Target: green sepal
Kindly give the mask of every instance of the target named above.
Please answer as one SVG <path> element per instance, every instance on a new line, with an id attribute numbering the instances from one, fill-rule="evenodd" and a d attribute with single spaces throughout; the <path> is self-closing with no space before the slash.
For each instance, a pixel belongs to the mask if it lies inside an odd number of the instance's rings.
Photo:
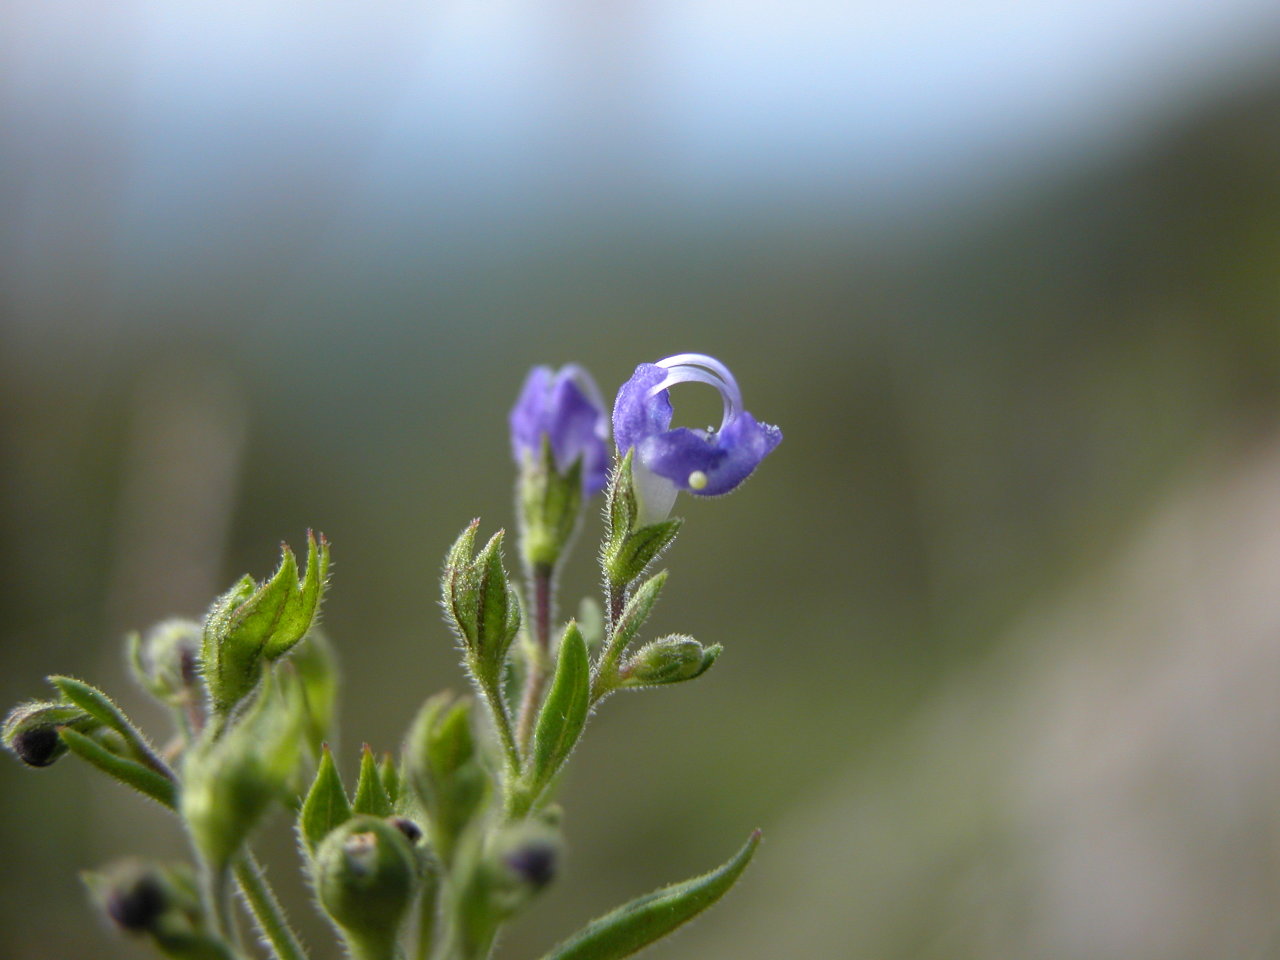
<path id="1" fill-rule="evenodd" d="M 559 645 L 555 675 L 550 689 L 540 709 L 534 733 L 528 777 L 533 800 L 551 781 L 576 745 L 586 722 L 590 701 L 590 665 L 585 641 L 575 622 L 570 621 Z"/>
<path id="2" fill-rule="evenodd" d="M 402 791 L 401 779 L 394 760 L 390 752 L 385 752 L 378 766 L 378 772 L 383 788 L 393 808 L 396 808 Z"/>
<path id="3" fill-rule="evenodd" d="M 177 809 L 178 791 L 175 781 L 149 767 L 113 752 L 94 739 L 69 726 L 60 727 L 58 734 L 65 746 L 73 753 L 103 772 L 171 809 Z"/>
<path id="4" fill-rule="evenodd" d="M 671 684 L 694 679 L 706 672 L 720 655 L 722 648 L 719 643 L 705 648 L 691 636 L 673 634 L 653 641 L 641 647 L 621 666 L 619 688 L 633 688 Z"/>
<path id="5" fill-rule="evenodd" d="M 405 756 L 407 781 L 427 814 L 427 826 L 432 847 L 445 865 L 451 864 L 455 847 L 462 833 L 484 806 L 490 784 L 489 777 L 481 762 L 471 731 L 471 699 L 465 698 L 454 703 L 450 693 L 444 692 L 428 700 L 415 720 L 406 742 Z"/>
<path id="6" fill-rule="evenodd" d="M 483 691 L 498 691 L 507 654 L 520 626 L 520 604 L 518 594 L 508 580 L 502 560 L 503 531 L 499 530 L 475 556 L 471 556 L 478 521 L 473 521 L 461 534 L 449 552 L 442 581 L 443 604 L 447 619 L 467 654 L 466 663 Z"/>
<path id="7" fill-rule="evenodd" d="M 633 591 L 625 604 L 597 665 L 593 679 L 592 701 L 598 700 L 617 686 L 618 662 L 647 620 L 658 600 L 668 577 L 668 572 L 664 570 L 651 577 Z"/>
<path id="8" fill-rule="evenodd" d="M 312 854 L 327 834 L 351 818 L 353 812 L 329 748 L 322 746 L 321 757 L 315 777 L 300 810 L 299 819 L 299 831 L 308 852 Z"/>
<path id="9" fill-rule="evenodd" d="M 101 727 L 101 722 L 76 705 L 63 702 L 45 701 L 29 701 L 14 708 L 7 716 L 0 731 L 0 742 L 25 764 L 34 767 L 49 766 L 68 751 L 58 733 L 61 728 L 66 727 L 88 734 Z"/>
<path id="10" fill-rule="evenodd" d="M 260 678 L 264 662 L 279 659 L 304 637 L 316 619 L 325 586 L 329 563 L 329 547 L 326 539 L 308 531 L 307 567 L 300 581 L 296 559 L 291 549 L 282 543 L 282 561 L 272 577 L 259 586 L 247 575 L 216 601 L 206 617 L 202 640 L 201 661 L 205 681 L 216 710 L 223 715 L 253 690 Z"/>
<path id="11" fill-rule="evenodd" d="M 47 678 L 65 699 L 79 707 L 104 726 L 118 733 L 125 743 L 134 760 L 166 778 L 171 778 L 171 773 L 166 765 L 159 757 L 143 735 L 108 696 L 100 690 L 82 681 L 69 677 L 54 675 Z"/>
<path id="12" fill-rule="evenodd" d="M 757 829 L 731 860 L 712 872 L 690 880 L 663 888 L 636 899 L 596 920 L 546 954 L 542 960 L 620 960 L 637 952 L 683 925 L 720 899 L 735 883 L 747 866 L 759 842 L 760 833 Z"/>
<path id="13" fill-rule="evenodd" d="M 610 584 L 617 585 L 628 584 L 642 576 L 647 567 L 665 550 L 676 537 L 684 521 L 679 516 L 658 523 L 641 527 L 629 534 L 623 541 L 617 550 L 606 554 L 603 559 L 603 565 Z"/>
<path id="14" fill-rule="evenodd" d="M 606 516 L 608 528 L 601 550 L 601 565 L 607 582 L 613 590 L 620 590 L 640 577 L 646 569 L 676 537 L 683 522 L 679 517 L 653 524 L 639 525 L 639 504 L 632 474 L 633 448 L 629 450 L 612 472 L 606 496 Z"/>
<path id="15" fill-rule="evenodd" d="M 536 460 L 528 456 L 521 467 L 517 486 L 520 515 L 521 551 L 528 568 L 554 568 L 575 534 L 581 515 L 583 502 L 582 481 L 583 460 L 579 456 L 564 474 L 558 471 L 549 438 L 544 433 L 540 455 Z"/>
<path id="16" fill-rule="evenodd" d="M 316 852 L 314 871 L 315 888 L 321 904 L 347 940 L 353 957 L 390 960 L 397 955 L 396 941 L 413 899 L 418 876 L 418 859 L 411 843 L 401 831 L 384 820 L 358 814 L 329 834 Z"/>
<path id="17" fill-rule="evenodd" d="M 380 817 L 390 817 L 393 812 L 393 805 L 383 785 L 376 760 L 370 747 L 365 743 L 362 753 L 362 759 L 355 794 L 352 804 L 352 813 Z"/>

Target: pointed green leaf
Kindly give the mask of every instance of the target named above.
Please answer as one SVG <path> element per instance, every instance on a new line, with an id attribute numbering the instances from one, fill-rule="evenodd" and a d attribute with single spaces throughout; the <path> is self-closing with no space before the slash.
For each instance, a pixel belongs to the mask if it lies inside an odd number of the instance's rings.
<path id="1" fill-rule="evenodd" d="M 397 805 L 401 790 L 400 776 L 391 753 L 387 752 L 383 756 L 378 769 L 379 776 L 384 790 L 393 807 Z"/>
<path id="2" fill-rule="evenodd" d="M 59 735 L 70 751 L 114 778 L 152 798 L 166 807 L 176 808 L 178 792 L 175 782 L 150 768 L 109 751 L 95 740 L 69 727 L 59 729 Z"/>
<path id="3" fill-rule="evenodd" d="M 575 622 L 570 621 L 560 644 L 553 682 L 539 713 L 534 735 L 530 776 L 535 797 L 551 780 L 575 746 L 586 722 L 590 698 L 590 666 L 585 641 Z"/>
<path id="4" fill-rule="evenodd" d="M 164 778 L 172 780 L 172 775 L 167 766 L 158 756 L 142 734 L 111 699 L 99 689 L 82 681 L 68 677 L 55 675 L 48 678 L 65 699 L 76 705 L 104 725 L 120 734 L 137 760 Z"/>
<path id="5" fill-rule="evenodd" d="M 596 920 L 544 956 L 543 960 L 620 960 L 635 953 L 686 923 L 714 903 L 732 887 L 747 866 L 759 842 L 760 832 L 756 831 L 732 859 L 716 870 L 702 876 L 652 892 L 633 901 Z"/>
<path id="6" fill-rule="evenodd" d="M 307 566 L 301 583 L 297 580 L 296 563 L 292 565 L 292 578 L 288 580 L 288 587 L 276 625 L 269 637 L 263 654 L 269 659 L 277 659 L 299 642 L 314 624 L 327 579 L 330 554 L 328 542 L 322 533 L 317 537 L 312 531 L 308 531 L 308 545 Z M 287 557 L 292 561 L 292 554 L 290 550 Z"/>
<path id="7" fill-rule="evenodd" d="M 356 814 L 364 814 L 380 817 L 389 817 L 393 812 L 393 806 L 384 788 L 372 750 L 366 743 L 363 749 L 362 761 L 354 799 L 352 805 L 352 811 Z"/>
<path id="8" fill-rule="evenodd" d="M 315 778 L 302 806 L 299 818 L 299 829 L 309 852 L 314 853 L 315 849 L 327 834 L 350 818 L 353 813 L 329 748 L 325 744 Z"/>
<path id="9" fill-rule="evenodd" d="M 641 527 L 629 534 L 616 550 L 612 550 L 605 558 L 606 573 L 612 584 L 628 584 L 642 575 L 644 571 L 675 538 L 683 523 L 683 518 L 676 517 L 662 522 Z"/>

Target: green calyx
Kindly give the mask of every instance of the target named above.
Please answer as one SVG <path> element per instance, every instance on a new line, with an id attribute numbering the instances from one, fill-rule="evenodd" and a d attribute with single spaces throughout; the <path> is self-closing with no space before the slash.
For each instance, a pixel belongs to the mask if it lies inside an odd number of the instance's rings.
<path id="1" fill-rule="evenodd" d="M 652 524 L 640 524 L 640 506 L 632 475 L 633 450 L 629 450 L 613 471 L 606 495 L 606 512 L 607 532 L 601 548 L 601 565 L 607 582 L 613 590 L 618 591 L 639 578 L 656 558 L 673 542 L 683 523 L 682 518 L 673 518 Z"/>
<path id="2" fill-rule="evenodd" d="M 540 457 L 526 456 L 519 473 L 517 488 L 517 502 L 520 513 L 521 550 L 527 569 L 553 568 L 571 543 L 580 521 L 583 507 L 582 472 L 583 465 L 581 457 L 564 473 L 558 472 L 549 439 L 544 435 Z"/>
<path id="3" fill-rule="evenodd" d="M 412 726 L 405 747 L 406 781 L 426 812 L 431 845 L 443 863 L 450 864 L 461 835 L 482 810 L 489 792 L 490 780 L 477 751 L 471 724 L 472 702 L 468 697 L 455 702 L 447 691 L 427 701 Z"/>
<path id="4" fill-rule="evenodd" d="M 468 662 L 483 688 L 497 687 L 508 651 L 519 630 L 521 619 L 519 596 L 508 579 L 502 558 L 503 531 L 498 531 L 478 553 L 473 553 L 479 520 L 472 522 L 457 539 L 448 554 L 442 581 L 443 603 L 447 618 L 468 656 Z"/>
<path id="5" fill-rule="evenodd" d="M 329 564 L 329 546 L 324 537 L 309 533 L 306 570 L 300 579 L 296 558 L 288 545 L 282 545 L 282 560 L 274 576 L 260 585 L 247 575 L 214 602 L 205 619 L 200 655 L 201 669 L 216 714 L 225 715 L 251 692 L 259 682 L 266 662 L 278 660 L 304 638 L 316 619 L 323 596 Z"/>
<path id="6" fill-rule="evenodd" d="M 397 938 L 413 899 L 419 872 L 418 859 L 411 840 L 398 828 L 382 818 L 357 814 L 329 833 L 317 851 L 315 859 L 315 887 L 321 903 L 348 942 L 354 957 L 373 959 L 395 957 Z"/>

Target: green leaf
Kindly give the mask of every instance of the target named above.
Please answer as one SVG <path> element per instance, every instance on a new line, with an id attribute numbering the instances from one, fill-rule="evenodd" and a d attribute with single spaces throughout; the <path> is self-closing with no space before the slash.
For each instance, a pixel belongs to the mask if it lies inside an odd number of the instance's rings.
<path id="1" fill-rule="evenodd" d="M 530 775 L 534 798 L 551 780 L 574 748 L 585 725 L 590 701 L 590 665 L 585 641 L 576 624 L 570 620 L 560 644 L 553 683 L 540 710 L 534 734 Z"/>
<path id="2" fill-rule="evenodd" d="M 107 774 L 172 809 L 176 809 L 178 794 L 176 783 L 158 772 L 141 764 L 113 753 L 91 738 L 69 727 L 59 729 L 59 736 L 70 751 Z"/>
<path id="3" fill-rule="evenodd" d="M 299 826 L 301 834 L 309 852 L 313 854 L 316 848 L 328 833 L 348 820 L 353 814 L 329 747 L 324 745 L 315 778 L 302 806 L 299 817 Z"/>
<path id="4" fill-rule="evenodd" d="M 314 623 L 327 578 L 330 555 L 328 543 L 322 533 L 318 538 L 312 531 L 308 531 L 308 545 L 307 566 L 300 586 L 296 578 L 296 562 L 292 566 L 292 577 L 288 581 L 284 603 L 264 651 L 266 658 L 273 660 L 282 656 L 305 636 Z M 286 549 L 288 559 L 292 561 L 292 553 Z"/>
<path id="5" fill-rule="evenodd" d="M 748 864 L 759 842 L 760 833 L 757 829 L 731 860 L 708 874 L 652 892 L 629 903 L 596 920 L 544 956 L 543 960 L 619 960 L 635 953 L 683 925 L 720 899 L 736 882 Z"/>
<path id="6" fill-rule="evenodd" d="M 620 462 L 616 462 L 606 493 L 606 516 L 608 527 L 605 548 L 606 556 L 621 549 L 638 515 L 638 505 L 634 487 L 631 467 L 634 448 L 628 450 Z"/>
<path id="7" fill-rule="evenodd" d="M 592 701 L 598 700 L 617 686 L 617 663 L 650 615 L 661 593 L 669 574 L 664 570 L 650 578 L 634 591 L 626 603 L 601 656 L 593 680 Z"/>
<path id="8" fill-rule="evenodd" d="M 625 585 L 640 577 L 644 571 L 676 537 L 683 523 L 683 518 L 676 517 L 659 523 L 641 527 L 628 534 L 616 549 L 611 549 L 604 557 L 605 570 L 611 584 Z"/>
<path id="9" fill-rule="evenodd" d="M 400 796 L 402 786 L 399 772 L 396 767 L 394 759 L 388 751 L 379 764 L 378 771 L 382 786 L 394 808 Z"/>
<path id="10" fill-rule="evenodd" d="M 369 746 L 364 744 L 362 759 L 352 810 L 356 814 L 364 814 L 380 817 L 392 816 L 393 807 L 383 785 L 373 753 Z"/>
<path id="11" fill-rule="evenodd" d="M 66 700 L 76 705 L 105 726 L 119 733 L 125 741 L 136 760 L 166 779 L 173 779 L 168 767 L 157 755 L 141 733 L 110 698 L 100 690 L 82 681 L 68 677 L 55 675 L 47 678 Z"/>

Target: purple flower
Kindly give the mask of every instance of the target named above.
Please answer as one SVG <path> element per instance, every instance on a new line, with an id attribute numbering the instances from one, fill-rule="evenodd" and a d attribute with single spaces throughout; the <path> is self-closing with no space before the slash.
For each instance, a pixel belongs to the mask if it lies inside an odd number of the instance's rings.
<path id="1" fill-rule="evenodd" d="M 701 496 L 719 496 L 735 489 L 782 439 L 780 428 L 759 422 L 742 407 L 741 392 L 731 372 L 721 362 L 703 354 L 680 354 L 652 364 L 642 362 L 617 394 L 613 414 L 614 439 L 621 454 L 634 446 L 632 473 L 646 523 L 666 517 L 679 489 Z M 682 382 L 701 382 L 715 387 L 721 395 L 724 413 L 720 427 L 713 431 L 670 427 L 672 416 L 669 387 Z"/>
<path id="2" fill-rule="evenodd" d="M 589 497 L 605 487 L 609 456 L 607 447 L 608 422 L 602 397 L 594 381 L 583 368 L 570 363 L 557 372 L 546 366 L 535 367 L 528 374 L 520 395 L 509 416 L 513 455 L 519 466 L 531 458 L 536 463 L 542 456 L 543 436 L 549 438 L 556 469 L 566 474 L 576 460 L 582 459 L 583 493 Z"/>

